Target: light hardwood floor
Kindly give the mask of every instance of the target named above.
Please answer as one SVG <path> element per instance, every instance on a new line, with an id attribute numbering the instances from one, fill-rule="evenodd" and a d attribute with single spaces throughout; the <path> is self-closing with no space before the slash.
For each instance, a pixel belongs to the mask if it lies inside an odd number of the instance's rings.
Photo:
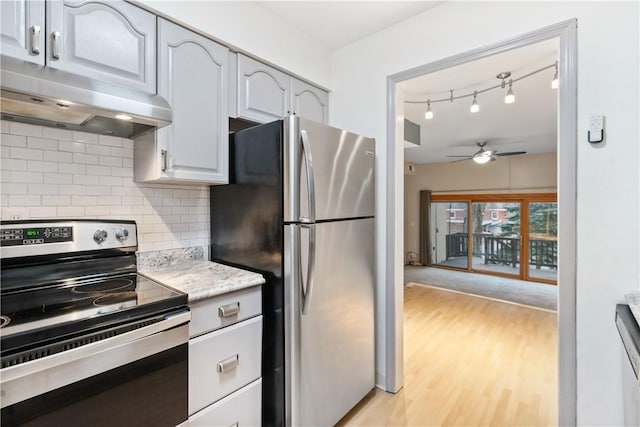
<path id="1" fill-rule="evenodd" d="M 552 426 L 557 424 L 557 314 L 428 287 L 414 285 L 405 289 L 404 334 L 405 341 L 404 352 L 405 368 L 403 389 L 395 395 L 377 389 L 340 421 L 339 426 Z"/>

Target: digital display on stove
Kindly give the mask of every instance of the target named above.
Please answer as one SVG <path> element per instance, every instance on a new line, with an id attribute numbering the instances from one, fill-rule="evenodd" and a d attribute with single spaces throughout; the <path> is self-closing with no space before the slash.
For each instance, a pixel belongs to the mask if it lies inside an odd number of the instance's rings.
<path id="1" fill-rule="evenodd" d="M 36 227 L 32 228 L 25 228 L 3 229 L 0 234 L 0 246 L 15 246 L 32 245 L 73 241 L 73 227 Z"/>

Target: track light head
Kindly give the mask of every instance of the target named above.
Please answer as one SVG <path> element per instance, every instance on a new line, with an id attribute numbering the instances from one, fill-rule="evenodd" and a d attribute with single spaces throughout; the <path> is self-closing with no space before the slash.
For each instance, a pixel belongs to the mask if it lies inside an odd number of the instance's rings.
<path id="1" fill-rule="evenodd" d="M 515 96 L 512 90 L 512 80 L 510 80 L 509 83 L 509 88 L 504 101 L 505 103 L 510 104 L 515 102 Z"/>
<path id="2" fill-rule="evenodd" d="M 477 91 L 474 91 L 473 100 L 473 101 L 470 107 L 470 111 L 471 113 L 475 113 L 479 112 L 480 108 L 479 104 L 477 102 Z"/>
<path id="3" fill-rule="evenodd" d="M 434 115 L 430 107 L 430 100 L 428 100 L 427 103 L 427 108 L 425 112 L 425 119 L 429 120 L 433 119 Z"/>

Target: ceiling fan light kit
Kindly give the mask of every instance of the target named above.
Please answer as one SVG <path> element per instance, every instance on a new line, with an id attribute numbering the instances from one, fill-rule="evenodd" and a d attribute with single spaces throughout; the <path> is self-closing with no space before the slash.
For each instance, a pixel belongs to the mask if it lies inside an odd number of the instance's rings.
<path id="1" fill-rule="evenodd" d="M 476 163 L 481 164 L 487 163 L 491 161 L 495 161 L 497 157 L 510 156 L 526 154 L 526 151 L 500 152 L 497 150 L 486 150 L 483 148 L 487 145 L 487 141 L 480 141 L 475 144 L 480 148 L 477 152 L 472 155 L 450 155 L 446 157 L 459 157 L 463 158 L 455 161 L 472 160 Z"/>
<path id="2" fill-rule="evenodd" d="M 409 100 L 404 102 L 410 104 L 426 104 L 425 119 L 430 120 L 434 118 L 434 113 L 431 108 L 431 104 L 443 102 L 452 102 L 459 99 L 473 97 L 473 100 L 470 109 L 470 113 L 476 113 L 480 111 L 480 107 L 477 101 L 477 95 L 499 88 L 504 89 L 507 85 L 506 79 L 512 76 L 510 71 L 504 71 L 495 76 L 502 81 L 498 84 L 481 90 L 475 90 L 471 93 L 454 96 L 454 89 L 449 90 L 450 95 L 446 98 L 430 99 L 423 101 L 416 100 L 416 101 Z M 534 75 L 551 68 L 555 69 L 553 80 L 551 82 L 551 87 L 556 90 L 559 86 L 558 71 L 558 64 L 556 60 L 555 63 L 546 66 L 514 79 L 508 80 L 508 90 L 503 101 L 507 104 L 511 104 L 515 102 L 515 97 L 512 86 L 514 83 Z"/>

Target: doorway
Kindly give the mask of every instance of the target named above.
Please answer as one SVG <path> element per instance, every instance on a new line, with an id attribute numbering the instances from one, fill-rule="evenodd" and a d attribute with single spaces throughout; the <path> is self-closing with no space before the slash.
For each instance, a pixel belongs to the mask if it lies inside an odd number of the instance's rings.
<path id="1" fill-rule="evenodd" d="M 549 39 L 558 38 L 560 44 L 559 55 L 559 76 L 562 83 L 559 88 L 558 163 L 560 171 L 558 175 L 558 233 L 559 241 L 558 282 L 560 286 L 558 301 L 558 409 L 558 424 L 574 425 L 576 421 L 576 340 L 575 307 L 576 275 L 575 269 L 576 245 L 575 212 L 576 186 L 576 92 L 576 27 L 577 23 L 574 19 L 535 31 L 504 42 L 451 57 L 393 75 L 388 77 L 387 94 L 389 107 L 387 121 L 388 141 L 396 141 L 387 145 L 388 194 L 387 229 L 387 251 L 395 261 L 387 271 L 388 289 L 386 297 L 386 388 L 390 391 L 398 391 L 402 386 L 403 371 L 402 348 L 403 344 L 402 315 L 403 304 L 401 271 L 403 257 L 399 254 L 402 228 L 403 208 L 401 201 L 403 164 L 402 135 L 398 125 L 398 117 L 402 117 L 402 93 L 398 92 L 397 84 L 409 79 Z"/>

